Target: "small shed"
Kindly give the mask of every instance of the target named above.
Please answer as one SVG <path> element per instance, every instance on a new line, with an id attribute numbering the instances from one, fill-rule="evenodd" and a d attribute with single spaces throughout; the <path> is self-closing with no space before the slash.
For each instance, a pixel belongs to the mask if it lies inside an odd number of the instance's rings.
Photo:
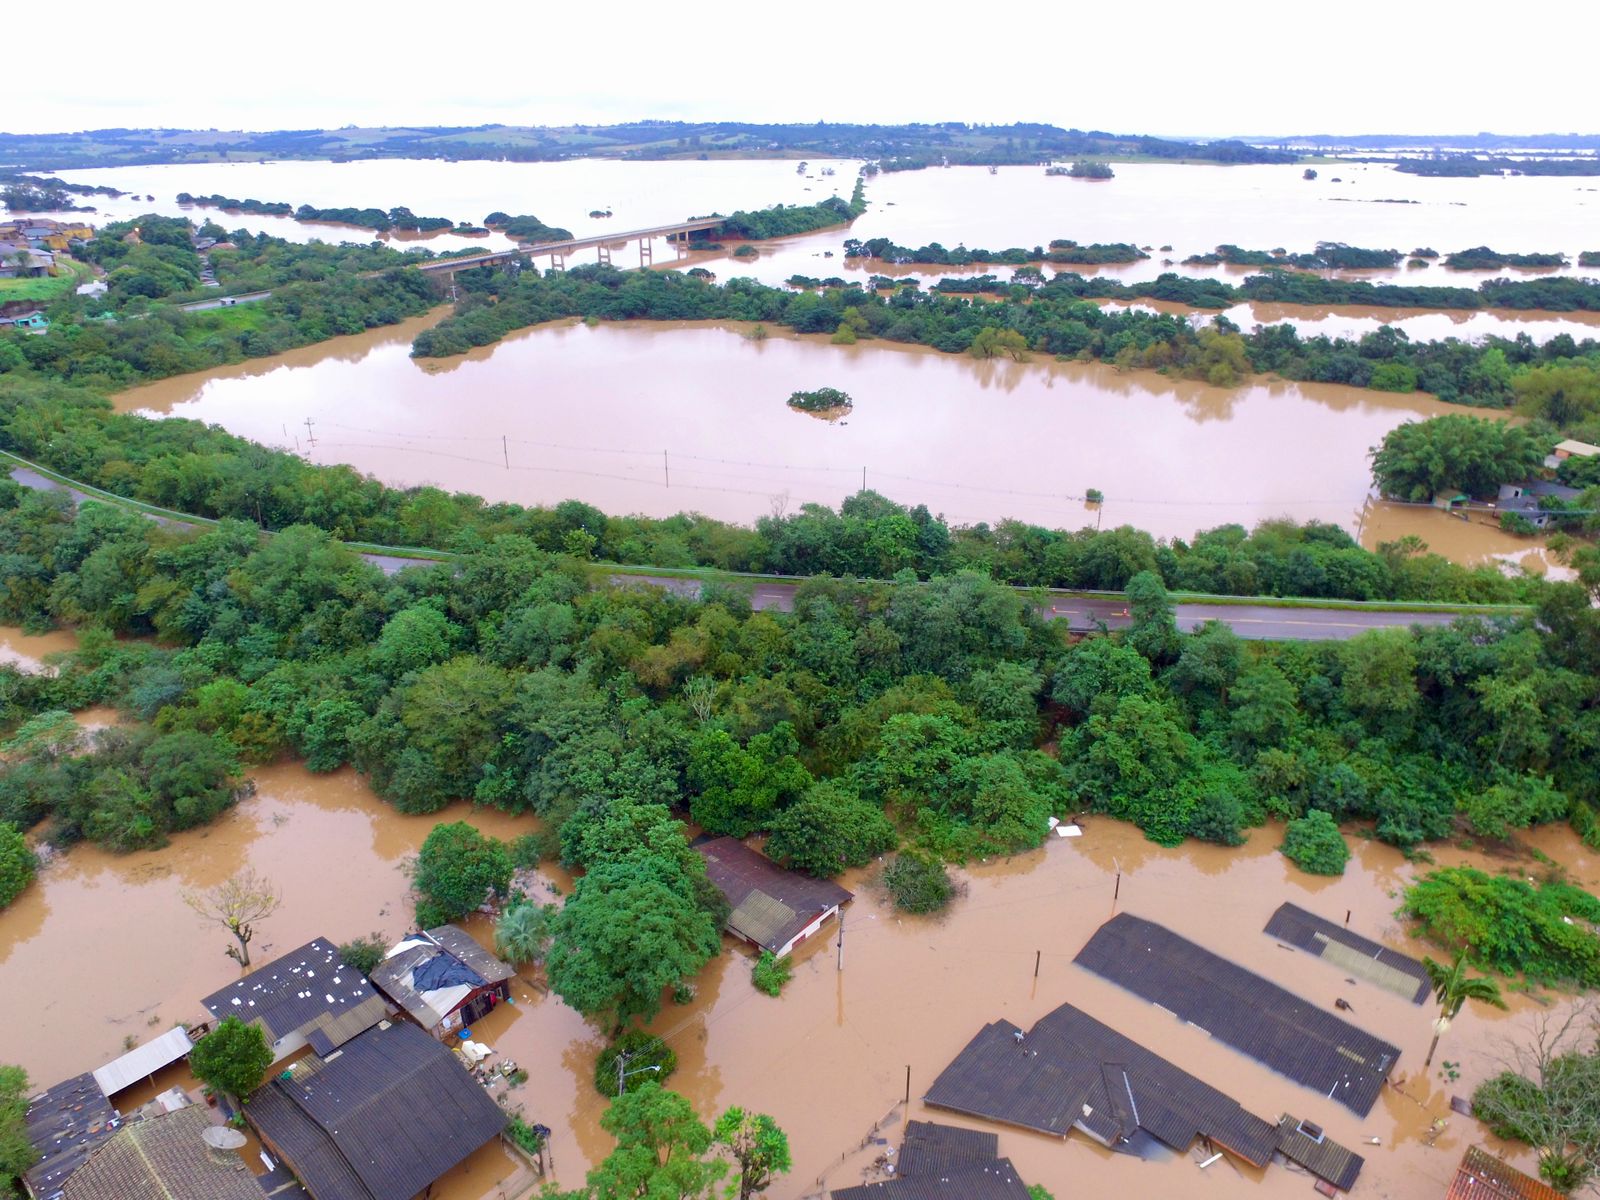
<path id="1" fill-rule="evenodd" d="M 708 879 L 723 893 L 732 909 L 726 927 L 737 936 L 780 957 L 813 934 L 853 898 L 853 893 L 829 881 L 819 880 L 783 868 L 732 837 L 718 837 L 695 847 L 706 860 Z"/>
<path id="2" fill-rule="evenodd" d="M 374 986 L 422 1028 L 442 1038 L 476 1021 L 510 996 L 510 981 L 515 975 L 514 968 L 489 954 L 470 935 L 456 926 L 448 925 L 409 935 L 389 951 L 385 959 L 369 976 Z"/>
<path id="3" fill-rule="evenodd" d="M 105 1095 L 109 1097 L 146 1079 L 165 1067 L 187 1056 L 194 1046 L 183 1027 L 175 1027 L 162 1036 L 135 1048 L 92 1072 L 94 1079 Z"/>
<path id="4" fill-rule="evenodd" d="M 218 1022 L 232 1015 L 248 1023 L 258 1023 L 267 1037 L 276 1063 L 308 1045 L 325 1055 L 384 1019 L 390 1010 L 387 1001 L 372 989 L 365 976 L 343 962 L 336 946 L 319 937 L 204 999 L 204 1006 Z"/>

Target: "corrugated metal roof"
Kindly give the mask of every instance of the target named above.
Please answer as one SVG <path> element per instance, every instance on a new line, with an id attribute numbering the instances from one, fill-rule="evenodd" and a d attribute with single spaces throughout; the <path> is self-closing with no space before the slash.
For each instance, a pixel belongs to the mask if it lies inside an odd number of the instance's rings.
<path id="1" fill-rule="evenodd" d="M 371 1000 L 375 995 L 365 976 L 342 961 L 336 946 L 320 937 L 252 972 L 203 1000 L 203 1005 L 219 1020 L 232 1016 L 246 1022 L 260 1022 L 271 1043 L 322 1024 Z M 369 1025 L 383 1018 L 381 1011 Z"/>
<path id="2" fill-rule="evenodd" d="M 92 1073 L 85 1072 L 56 1085 L 30 1099 L 25 1117 L 25 1129 L 29 1142 L 39 1154 L 39 1160 L 25 1175 L 24 1179 L 36 1195 L 52 1196 L 73 1171 L 83 1163 L 93 1149 L 113 1135 L 123 1121 L 97 1084 Z"/>
<path id="3" fill-rule="evenodd" d="M 1278 1122 L 1278 1149 L 1285 1157 L 1310 1171 L 1319 1178 L 1342 1190 L 1350 1191 L 1364 1164 L 1363 1157 L 1320 1134 L 1307 1133 L 1304 1123 L 1286 1113 Z"/>
<path id="4" fill-rule="evenodd" d="M 902 1177 L 941 1175 L 995 1162 L 998 1158 L 998 1135 L 991 1132 L 970 1130 L 943 1124 L 913 1120 L 908 1122 L 896 1168 Z"/>
<path id="5" fill-rule="evenodd" d="M 514 968 L 491 955 L 463 930 L 447 925 L 409 936 L 390 950 L 388 956 L 371 972 L 372 984 L 426 1028 L 431 1030 L 478 989 L 507 980 L 515 974 Z M 415 976 L 417 969 L 442 957 L 446 961 L 464 966 L 474 978 L 473 982 L 446 987 L 418 990 Z"/>
<path id="6" fill-rule="evenodd" d="M 1325 959 L 1338 967 L 1421 1005 L 1432 992 L 1431 982 L 1421 962 L 1353 932 L 1287 901 L 1275 911 L 1263 930 L 1266 934 Z"/>
<path id="7" fill-rule="evenodd" d="M 93 1071 L 94 1080 L 108 1097 L 143 1080 L 162 1068 L 186 1056 L 194 1046 L 184 1029 L 176 1027 L 154 1040 L 146 1043 Z"/>
<path id="8" fill-rule="evenodd" d="M 1168 1010 L 1243 1053 L 1365 1117 L 1371 1109 L 1399 1055 L 1398 1048 L 1359 1029 L 1273 983 L 1222 958 L 1155 923 L 1124 913 L 1103 924 L 1075 959 L 1079 965 Z"/>
<path id="9" fill-rule="evenodd" d="M 1184 1151 L 1197 1137 L 1207 1137 L 1258 1166 L 1267 1164 L 1276 1148 L 1276 1128 L 1242 1109 L 1238 1102 L 1072 1006 L 1063 1005 L 1039 1021 L 1019 1042 L 1020 1028 L 1001 1020 L 984 1028 L 935 1081 L 923 1099 L 930 1105 L 1064 1137 L 1076 1124 L 1111 1144 L 1126 1136 L 1127 1119 L 1173 1149 Z"/>
<path id="10" fill-rule="evenodd" d="M 1009 1159 L 1001 1159 L 987 1166 L 971 1167 L 946 1174 L 900 1178 L 833 1190 L 830 1194 L 833 1200 L 1030 1200 L 1029 1188 L 1020 1181 Z"/>
<path id="11" fill-rule="evenodd" d="M 252 1097 L 245 1114 L 317 1200 L 409 1200 L 503 1130 L 507 1117 L 448 1049 L 415 1026 L 404 1022 L 368 1030 L 308 1071 L 297 1065 L 290 1080 L 274 1079 Z"/>
<path id="12" fill-rule="evenodd" d="M 732 913 L 727 926 L 736 933 L 776 953 L 821 914 L 852 899 L 854 894 L 829 881 L 815 879 L 783 868 L 734 838 L 721 836 L 694 847 L 706 858 L 708 879 L 727 897 Z"/>
<path id="13" fill-rule="evenodd" d="M 1480 1147 L 1468 1147 L 1444 1200 L 1567 1200 L 1562 1194 L 1541 1181 L 1530 1176 L 1505 1163 Z"/>

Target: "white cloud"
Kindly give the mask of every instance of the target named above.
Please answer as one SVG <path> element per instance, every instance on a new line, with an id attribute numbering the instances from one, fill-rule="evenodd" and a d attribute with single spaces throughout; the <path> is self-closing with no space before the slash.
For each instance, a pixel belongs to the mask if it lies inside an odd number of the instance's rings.
<path id="1" fill-rule="evenodd" d="M 1582 66 L 1559 55 L 1593 29 L 1592 8 L 1580 0 L 1529 0 L 1508 11 L 1434 0 L 1349 0 L 1337 6 L 1247 0 L 1212 5 L 1164 0 L 1091 6 L 1040 0 L 981 6 L 938 0 L 886 0 L 834 7 L 821 16 L 748 5 L 685 6 L 618 0 L 596 6 L 455 6 L 405 0 L 385 6 L 276 7 L 225 0 L 172 13 L 92 0 L 64 54 L 9 55 L 3 73 L 10 104 L 0 122 L 11 133 L 126 126 L 276 129 L 368 124 L 599 123 L 646 117 L 764 121 L 1035 121 L 1115 131 L 1199 135 L 1329 132 L 1547 132 L 1592 125 L 1594 110 Z"/>

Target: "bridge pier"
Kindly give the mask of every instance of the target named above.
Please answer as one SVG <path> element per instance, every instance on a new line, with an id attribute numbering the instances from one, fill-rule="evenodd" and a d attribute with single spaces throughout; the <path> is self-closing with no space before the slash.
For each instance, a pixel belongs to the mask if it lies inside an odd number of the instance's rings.
<path id="1" fill-rule="evenodd" d="M 602 264 L 607 265 L 611 265 L 611 252 L 608 246 L 603 244 L 597 247 L 598 261 Z"/>
<path id="2" fill-rule="evenodd" d="M 639 242 L 640 254 L 640 266 L 642 267 L 653 264 L 653 245 L 652 240 L 648 235 L 640 238 Z"/>
<path id="3" fill-rule="evenodd" d="M 565 257 L 564 253 L 552 251 L 550 255 L 551 261 L 551 268 L 558 271 L 565 271 Z"/>

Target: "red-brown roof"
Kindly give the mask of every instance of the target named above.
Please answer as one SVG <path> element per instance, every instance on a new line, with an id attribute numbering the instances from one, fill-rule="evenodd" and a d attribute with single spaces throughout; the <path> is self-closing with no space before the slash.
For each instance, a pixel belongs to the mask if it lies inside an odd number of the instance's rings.
<path id="1" fill-rule="evenodd" d="M 1479 1147 L 1468 1147 L 1444 1200 L 1565 1200 L 1562 1194 L 1541 1181 L 1518 1170 Z"/>

